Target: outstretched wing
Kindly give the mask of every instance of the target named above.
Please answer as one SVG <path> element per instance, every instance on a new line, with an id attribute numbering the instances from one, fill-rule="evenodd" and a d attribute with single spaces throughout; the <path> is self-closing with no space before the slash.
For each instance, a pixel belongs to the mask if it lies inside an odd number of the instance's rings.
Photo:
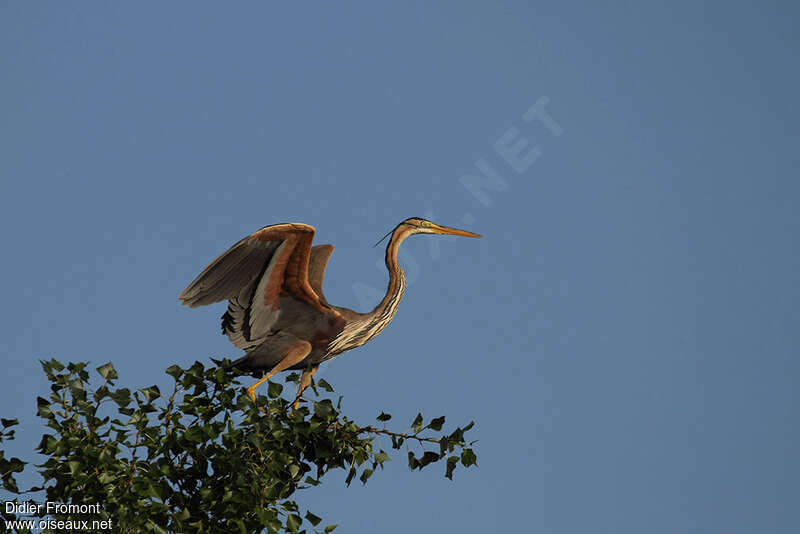
<path id="1" fill-rule="evenodd" d="M 248 350 L 260 344 L 270 332 L 280 315 L 279 301 L 281 297 L 288 297 L 306 304 L 314 311 L 327 314 L 333 312 L 331 308 L 309 283 L 309 263 L 314 232 L 313 226 L 297 223 L 268 226 L 241 240 L 213 261 L 179 296 L 183 304 L 193 308 L 229 299 L 229 307 L 222 319 L 223 331 L 237 347 Z"/>
<path id="2" fill-rule="evenodd" d="M 311 248 L 310 258 L 309 263 L 308 280 L 311 287 L 322 300 L 327 303 L 322 290 L 323 280 L 327 263 L 334 249 L 333 245 L 327 244 L 315 246 Z"/>

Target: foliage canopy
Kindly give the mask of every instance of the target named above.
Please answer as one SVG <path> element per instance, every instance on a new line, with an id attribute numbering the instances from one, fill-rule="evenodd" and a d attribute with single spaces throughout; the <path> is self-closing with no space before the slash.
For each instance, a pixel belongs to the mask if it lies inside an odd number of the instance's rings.
<path id="1" fill-rule="evenodd" d="M 33 515 L 66 521 L 111 520 L 117 532 L 242 532 L 332 532 L 336 525 L 322 526 L 322 519 L 297 505 L 294 492 L 319 485 L 325 474 L 338 467 L 347 471 L 346 484 L 357 478 L 364 484 L 390 457 L 376 438 L 386 435 L 393 449 L 406 448 L 409 468 L 418 469 L 442 461 L 446 477 L 451 478 L 458 464 L 468 467 L 477 463 L 471 444 L 464 436 L 474 423 L 443 433 L 444 416 L 426 422 L 420 413 L 405 432 L 393 432 L 384 426 L 392 417 L 381 411 L 376 425 L 360 426 L 341 413 L 341 399 L 319 398 L 292 410 L 292 402 L 281 397 L 283 385 L 271 381 L 264 396 L 254 405 L 237 380 L 240 372 L 197 363 L 186 369 L 171 365 L 165 372 L 174 379 L 174 390 L 167 396 L 154 385 L 133 391 L 115 385 L 118 375 L 111 362 L 96 368 L 103 384 L 91 391 L 87 362 L 63 364 L 53 359 L 41 362 L 52 388 L 48 399 L 38 397 L 38 414 L 49 428 L 36 449 L 47 458 L 39 467 L 45 485 L 20 492 L 14 477 L 27 463 L 18 458 L 6 458 L 0 448 L 0 483 L 5 491 L 21 496 L 30 492 L 44 492 L 47 501 L 71 504 L 100 504 L 98 513 L 41 513 Z M 16 420 L 1 419 L 0 441 L 13 439 Z M 335 392 L 327 382 L 321 379 L 314 384 L 327 393 Z M 5 521 L 19 519 L 4 509 L 0 511 Z M 299 381 L 294 372 L 285 381 Z"/>

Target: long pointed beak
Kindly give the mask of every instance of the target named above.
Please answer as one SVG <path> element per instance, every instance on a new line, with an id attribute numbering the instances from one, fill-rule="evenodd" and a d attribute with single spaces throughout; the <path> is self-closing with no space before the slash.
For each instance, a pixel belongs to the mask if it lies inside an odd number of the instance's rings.
<path id="1" fill-rule="evenodd" d="M 439 234 L 452 235 L 481 238 L 482 235 L 454 228 L 438 225 L 432 223 L 432 227 L 433 233 Z"/>

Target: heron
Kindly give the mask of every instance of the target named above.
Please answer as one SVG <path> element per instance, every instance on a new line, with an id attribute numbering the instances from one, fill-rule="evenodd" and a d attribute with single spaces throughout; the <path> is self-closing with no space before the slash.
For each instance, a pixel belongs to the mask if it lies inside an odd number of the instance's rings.
<path id="1" fill-rule="evenodd" d="M 278 373 L 288 370 L 303 370 L 294 404 L 296 410 L 303 393 L 309 386 L 320 364 L 344 352 L 363 345 L 378 335 L 394 317 L 406 286 L 405 274 L 398 261 L 398 247 L 407 238 L 416 234 L 437 234 L 482 237 L 475 233 L 440 225 L 419 217 L 412 217 L 401 222 L 383 238 L 391 236 L 385 250 L 385 263 L 389 273 L 389 280 L 385 296 L 371 312 L 360 313 L 344 307 L 329 304 L 322 290 L 325 269 L 334 247 L 328 244 L 312 246 L 315 227 L 300 223 L 289 223 L 266 226 L 240 240 L 210 263 L 179 295 L 181 303 L 192 308 L 227 300 L 229 305 L 222 317 L 222 333 L 245 354 L 229 365 L 245 372 L 265 374 L 245 391 L 255 403 L 257 388 Z"/>

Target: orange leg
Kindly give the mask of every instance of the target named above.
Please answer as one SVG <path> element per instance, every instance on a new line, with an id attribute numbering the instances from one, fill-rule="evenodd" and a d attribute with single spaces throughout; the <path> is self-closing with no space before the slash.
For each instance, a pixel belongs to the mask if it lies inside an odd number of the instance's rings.
<path id="1" fill-rule="evenodd" d="M 307 370 L 303 372 L 294 403 L 293 407 L 295 410 L 299 407 L 299 403 L 303 393 L 309 386 L 315 373 L 317 372 L 319 365 L 312 365 L 311 369 Z"/>
<path id="2" fill-rule="evenodd" d="M 308 356 L 312 348 L 309 342 L 303 341 L 297 341 L 287 352 L 283 359 L 264 376 L 255 383 L 247 388 L 247 393 L 255 403 L 255 394 L 256 388 L 268 380 L 276 374 L 290 367 L 299 363 Z"/>

